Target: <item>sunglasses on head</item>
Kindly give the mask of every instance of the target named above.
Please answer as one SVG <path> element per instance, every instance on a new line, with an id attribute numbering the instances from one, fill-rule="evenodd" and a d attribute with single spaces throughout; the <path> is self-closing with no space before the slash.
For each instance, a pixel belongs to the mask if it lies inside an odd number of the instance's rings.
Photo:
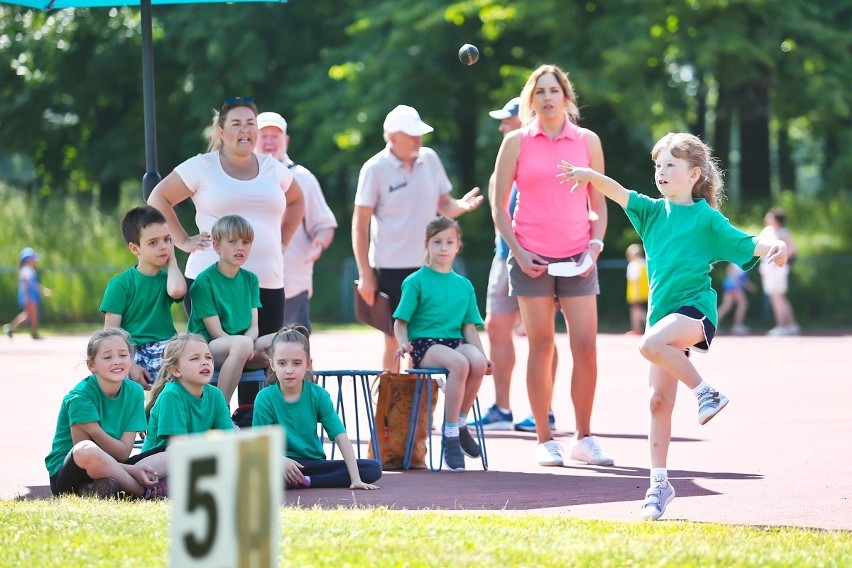
<path id="1" fill-rule="evenodd" d="M 229 105 L 246 105 L 254 103 L 254 97 L 248 96 L 243 97 L 226 97 L 223 99 L 223 103 Z"/>

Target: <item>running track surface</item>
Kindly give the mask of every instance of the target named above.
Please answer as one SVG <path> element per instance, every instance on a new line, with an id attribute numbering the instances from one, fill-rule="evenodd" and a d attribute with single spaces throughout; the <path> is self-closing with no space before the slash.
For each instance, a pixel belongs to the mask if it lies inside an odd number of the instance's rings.
<path id="1" fill-rule="evenodd" d="M 732 400 L 726 409 L 704 427 L 697 424 L 695 398 L 681 385 L 673 419 L 673 440 L 669 454 L 669 473 L 677 494 L 663 519 L 740 524 L 852 529 L 852 412 L 852 382 L 846 356 L 852 351 L 852 335 L 837 334 L 825 336 L 777 337 L 717 337 L 709 354 L 692 357 L 701 374 Z M 487 432 L 489 471 L 483 471 L 479 461 L 468 459 L 465 473 L 423 471 L 385 472 L 377 492 L 314 489 L 286 491 L 285 502 L 301 506 L 383 506 L 395 509 L 481 510 L 485 512 L 559 514 L 580 518 L 636 520 L 648 481 L 647 402 L 647 363 L 639 356 L 636 337 L 602 333 L 598 342 L 599 374 L 593 428 L 607 452 L 615 458 L 616 467 L 596 467 L 570 462 L 560 468 L 541 467 L 534 461 L 535 435 L 521 432 Z M 4 403 L 0 418 L 0 499 L 49 497 L 50 493 L 43 459 L 49 450 L 61 399 L 87 372 L 84 360 L 86 336 L 54 336 L 37 342 L 22 334 L 0 341 Z M 318 332 L 311 338 L 315 369 L 373 369 L 379 364 L 382 340 L 377 331 Z M 558 438 L 567 449 L 573 431 L 573 413 L 570 401 L 570 360 L 567 335 L 556 335 L 561 358 L 554 398 Z M 513 376 L 512 403 L 516 422 L 529 412 L 525 381 L 526 339 L 516 337 L 518 363 Z M 479 393 L 483 411 L 493 402 L 493 382 L 487 376 Z"/>

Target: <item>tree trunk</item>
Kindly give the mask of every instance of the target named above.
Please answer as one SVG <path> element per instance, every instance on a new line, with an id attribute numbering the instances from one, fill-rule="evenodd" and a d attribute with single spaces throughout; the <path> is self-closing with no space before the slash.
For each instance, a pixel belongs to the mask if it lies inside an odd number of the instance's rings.
<path id="1" fill-rule="evenodd" d="M 769 139 L 769 103 L 767 71 L 763 70 L 762 77 L 744 86 L 739 97 L 740 125 L 740 177 L 741 197 L 749 199 L 760 199 L 769 200 L 771 196 Z"/>
<path id="2" fill-rule="evenodd" d="M 719 159 L 721 169 L 726 172 L 730 171 L 731 163 L 730 159 L 733 103 L 735 99 L 732 94 L 725 86 L 720 84 L 718 98 L 715 115 L 714 138 L 712 144 L 714 151 L 714 155 Z"/>
<path id="3" fill-rule="evenodd" d="M 783 191 L 787 190 L 796 191 L 796 166 L 792 158 L 789 135 L 789 123 L 785 120 L 779 124 L 778 133 L 778 153 L 779 173 L 780 189 Z"/>

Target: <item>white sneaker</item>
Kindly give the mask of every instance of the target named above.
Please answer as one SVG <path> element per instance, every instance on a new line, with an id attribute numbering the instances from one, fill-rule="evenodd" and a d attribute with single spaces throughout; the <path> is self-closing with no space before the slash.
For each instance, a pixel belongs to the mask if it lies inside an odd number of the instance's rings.
<path id="1" fill-rule="evenodd" d="M 543 443 L 538 444 L 536 451 L 536 459 L 541 466 L 564 466 L 564 451 L 561 444 L 554 440 L 550 440 Z"/>
<path id="2" fill-rule="evenodd" d="M 605 453 L 596 437 L 589 435 L 579 440 L 573 440 L 570 447 L 570 458 L 573 460 L 583 462 L 590 465 L 609 466 L 614 465 L 614 459 Z"/>
<path id="3" fill-rule="evenodd" d="M 675 491 L 672 485 L 667 481 L 664 483 L 655 483 L 647 490 L 642 508 L 642 518 L 645 520 L 658 520 L 663 514 L 668 504 L 672 501 L 675 496 Z"/>

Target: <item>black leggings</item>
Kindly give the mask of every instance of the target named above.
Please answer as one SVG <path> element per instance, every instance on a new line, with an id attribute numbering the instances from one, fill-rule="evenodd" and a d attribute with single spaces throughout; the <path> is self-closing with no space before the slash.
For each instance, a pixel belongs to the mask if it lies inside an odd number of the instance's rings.
<path id="1" fill-rule="evenodd" d="M 316 460 L 294 459 L 305 467 L 300 472 L 305 476 L 309 476 L 311 481 L 310 488 L 348 488 L 351 484 L 349 473 L 344 460 Z M 357 464 L 359 475 L 364 483 L 372 483 L 378 480 L 382 474 L 382 467 L 380 461 L 369 459 L 358 459 Z"/>

